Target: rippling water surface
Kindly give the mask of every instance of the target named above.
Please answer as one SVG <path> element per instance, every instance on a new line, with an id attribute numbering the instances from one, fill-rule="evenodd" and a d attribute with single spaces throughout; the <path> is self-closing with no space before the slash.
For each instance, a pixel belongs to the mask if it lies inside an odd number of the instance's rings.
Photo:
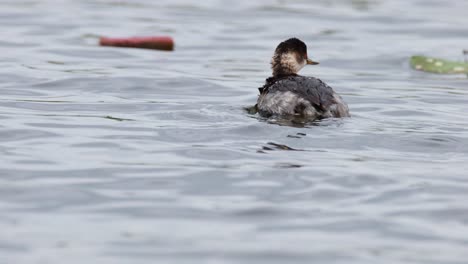
<path id="1" fill-rule="evenodd" d="M 80 263 L 396 263 L 465 263 L 468 258 L 468 81 L 465 76 L 443 76 L 412 71 L 407 64 L 410 55 L 423 54 L 457 60 L 462 59 L 461 50 L 468 47 L 468 1 L 442 1 L 325 0 L 319 1 L 172 1 L 90 0 L 70 1 L 2 0 L 0 4 L 0 92 L 0 263 Z M 301 73 L 321 78 L 337 90 L 349 104 L 353 118 L 302 125 L 262 119 L 243 110 L 256 102 L 258 88 L 269 74 L 269 58 L 279 41 L 296 35 L 308 43 L 310 56 L 321 62 L 320 66 L 305 68 Z M 175 52 L 99 47 L 96 40 L 99 35 L 114 36 L 170 35 L 176 39 Z"/>

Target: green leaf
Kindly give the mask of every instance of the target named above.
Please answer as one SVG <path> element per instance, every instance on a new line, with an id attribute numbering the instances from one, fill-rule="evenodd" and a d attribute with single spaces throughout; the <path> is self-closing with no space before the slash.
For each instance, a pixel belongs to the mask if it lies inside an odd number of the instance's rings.
<path id="1" fill-rule="evenodd" d="M 416 70 L 434 73 L 445 74 L 468 74 L 468 63 L 450 61 L 442 59 L 428 57 L 422 56 L 412 56 L 410 60 L 411 67 Z"/>
<path id="2" fill-rule="evenodd" d="M 258 112 L 257 105 L 253 105 L 255 106 L 245 107 L 244 106 L 244 110 L 246 110 L 248 114 L 252 114 L 252 115 L 257 113 Z"/>

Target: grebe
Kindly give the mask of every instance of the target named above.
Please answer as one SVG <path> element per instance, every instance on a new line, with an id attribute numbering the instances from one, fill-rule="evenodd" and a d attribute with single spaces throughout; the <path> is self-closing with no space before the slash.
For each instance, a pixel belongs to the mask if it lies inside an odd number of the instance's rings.
<path id="1" fill-rule="evenodd" d="M 335 93 L 333 89 L 318 78 L 302 76 L 296 74 L 306 65 L 315 65 L 319 63 L 308 58 L 306 44 L 297 38 L 291 38 L 279 44 L 276 49 L 271 61 L 272 77 L 267 78 L 264 86 L 259 88 L 260 94 L 257 101 L 257 109 L 260 115 L 268 117 L 273 115 L 288 116 L 299 116 L 314 120 L 331 117 L 346 117 L 350 116 L 348 106 L 339 95 Z"/>

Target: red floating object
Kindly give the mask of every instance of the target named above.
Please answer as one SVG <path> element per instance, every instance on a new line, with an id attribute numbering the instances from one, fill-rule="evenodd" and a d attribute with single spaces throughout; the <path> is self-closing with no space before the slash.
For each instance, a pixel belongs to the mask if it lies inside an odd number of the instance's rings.
<path id="1" fill-rule="evenodd" d="M 100 37 L 100 45 L 103 46 L 125 47 L 136 48 L 152 49 L 161 50 L 165 50 L 170 51 L 174 49 L 174 42 L 171 37 L 163 36 L 158 37 L 136 37 L 120 38 L 116 38 Z"/>

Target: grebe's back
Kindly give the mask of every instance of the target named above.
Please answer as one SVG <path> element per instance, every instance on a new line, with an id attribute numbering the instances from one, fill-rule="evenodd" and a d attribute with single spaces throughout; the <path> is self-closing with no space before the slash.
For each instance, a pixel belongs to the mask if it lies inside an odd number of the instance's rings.
<path id="1" fill-rule="evenodd" d="M 257 108 L 260 114 L 265 116 L 278 115 L 299 115 L 313 119 L 317 119 L 331 117 L 345 117 L 349 116 L 348 106 L 344 102 L 339 95 L 334 92 L 333 89 L 318 78 L 295 75 L 288 75 L 290 76 L 268 78 L 266 84 L 260 89 L 260 95 L 257 102 Z"/>

